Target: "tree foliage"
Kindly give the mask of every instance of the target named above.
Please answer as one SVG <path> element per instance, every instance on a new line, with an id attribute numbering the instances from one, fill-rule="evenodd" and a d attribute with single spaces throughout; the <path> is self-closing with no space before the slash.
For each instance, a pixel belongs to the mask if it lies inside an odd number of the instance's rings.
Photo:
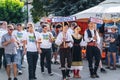
<path id="1" fill-rule="evenodd" d="M 19 23 L 24 21 L 25 17 L 25 13 L 23 11 L 24 3 L 19 0 L 0 0 L 0 19 L 1 21 L 5 21 L 15 23 Z"/>
<path id="2" fill-rule="evenodd" d="M 35 22 L 35 23 L 40 20 L 41 17 L 45 16 L 45 12 L 43 2 L 40 0 L 33 0 L 32 4 L 33 6 L 33 8 L 31 8 L 31 14 L 33 18 L 33 22 Z"/>
<path id="3" fill-rule="evenodd" d="M 52 0 L 51 2 L 47 7 L 48 10 L 49 8 L 50 12 L 51 12 L 57 16 L 68 16 L 76 13 L 84 10 L 96 5 L 105 0 Z"/>
<path id="4" fill-rule="evenodd" d="M 50 14 L 54 14 L 56 16 L 69 16 L 78 12 L 82 11 L 98 4 L 103 1 L 105 0 L 33 0 L 33 5 L 32 3 L 33 7 L 31 11 L 32 11 L 33 20 L 35 21 L 35 22 L 40 20 L 40 17 L 45 15 L 46 12 L 46 15 Z"/>

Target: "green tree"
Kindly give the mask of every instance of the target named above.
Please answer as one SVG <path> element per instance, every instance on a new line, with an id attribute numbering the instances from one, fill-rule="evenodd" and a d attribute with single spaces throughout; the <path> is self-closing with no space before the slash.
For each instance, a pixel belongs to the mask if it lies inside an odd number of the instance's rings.
<path id="1" fill-rule="evenodd" d="M 0 0 L 0 20 L 2 21 L 6 21 L 10 23 L 19 23 L 24 22 L 26 17 L 25 16 L 25 12 L 23 11 L 24 3 L 19 0 Z"/>
<path id="2" fill-rule="evenodd" d="M 98 4 L 103 1 L 105 0 L 33 0 L 33 4 L 32 2 L 33 8 L 31 10 L 34 23 L 35 22 L 39 21 L 41 17 L 46 15 L 47 16 L 50 14 L 54 14 L 56 16 L 69 16 L 78 12 L 82 11 Z"/>
<path id="3" fill-rule="evenodd" d="M 105 0 L 52 0 L 50 4 L 48 6 L 47 4 L 47 9 L 51 10 L 49 11 L 51 12 L 57 16 L 69 16 L 76 13 L 84 10 L 96 5 Z"/>
<path id="4" fill-rule="evenodd" d="M 39 21 L 41 17 L 46 16 L 47 16 L 46 13 L 47 15 L 47 11 L 44 9 L 46 9 L 46 5 L 45 5 L 47 1 L 45 0 L 33 0 L 32 4 L 33 6 L 33 8 L 31 8 L 31 14 L 33 19 L 33 23 L 34 21 L 35 23 Z"/>

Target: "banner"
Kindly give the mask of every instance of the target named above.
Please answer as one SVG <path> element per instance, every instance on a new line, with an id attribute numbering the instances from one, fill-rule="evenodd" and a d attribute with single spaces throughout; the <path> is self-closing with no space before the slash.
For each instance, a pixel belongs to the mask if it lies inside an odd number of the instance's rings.
<path id="1" fill-rule="evenodd" d="M 91 17 L 90 20 L 92 22 L 99 24 L 103 24 L 103 20 L 101 19 Z"/>
<path id="2" fill-rule="evenodd" d="M 72 16 L 68 17 L 56 17 L 52 18 L 52 22 L 62 22 L 75 21 L 76 19 L 76 17 Z"/>

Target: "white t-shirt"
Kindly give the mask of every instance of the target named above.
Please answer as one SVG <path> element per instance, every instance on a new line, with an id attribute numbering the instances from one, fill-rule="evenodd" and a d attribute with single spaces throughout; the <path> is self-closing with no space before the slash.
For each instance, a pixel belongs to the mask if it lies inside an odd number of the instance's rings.
<path id="1" fill-rule="evenodd" d="M 40 40 L 40 33 L 35 31 L 34 33 L 27 32 L 27 33 L 24 38 L 24 40 L 27 40 L 27 47 L 26 45 L 27 51 L 32 52 L 36 52 L 37 51 L 37 47 L 36 42 L 39 38 Z"/>
<path id="2" fill-rule="evenodd" d="M 43 48 L 48 49 L 52 47 L 52 44 L 49 40 L 51 36 L 53 39 L 53 36 L 51 32 L 42 33 L 44 32 L 40 33 L 42 43 L 40 44 L 40 48 Z"/>
<path id="3" fill-rule="evenodd" d="M 20 43 L 19 46 L 23 46 L 22 40 L 23 42 L 24 37 L 26 34 L 26 32 L 24 31 L 20 31 L 16 30 L 13 32 L 13 36 L 14 34 L 17 38 L 17 39 L 19 42 Z"/>
<path id="4" fill-rule="evenodd" d="M 3 35 L 7 33 L 7 30 L 1 29 L 0 30 L 0 48 L 2 48 L 1 39 Z"/>

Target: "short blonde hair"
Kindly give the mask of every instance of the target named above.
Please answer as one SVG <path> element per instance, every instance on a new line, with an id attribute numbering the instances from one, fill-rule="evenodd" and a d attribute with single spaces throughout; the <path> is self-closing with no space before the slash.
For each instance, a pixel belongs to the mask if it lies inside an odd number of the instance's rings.
<path id="1" fill-rule="evenodd" d="M 27 24 L 28 25 L 26 26 L 31 25 L 31 27 L 35 28 L 33 23 L 32 22 L 28 22 Z"/>
<path id="2" fill-rule="evenodd" d="M 7 27 L 8 29 L 12 27 L 13 28 L 14 28 L 12 24 L 11 24 L 7 25 Z"/>

